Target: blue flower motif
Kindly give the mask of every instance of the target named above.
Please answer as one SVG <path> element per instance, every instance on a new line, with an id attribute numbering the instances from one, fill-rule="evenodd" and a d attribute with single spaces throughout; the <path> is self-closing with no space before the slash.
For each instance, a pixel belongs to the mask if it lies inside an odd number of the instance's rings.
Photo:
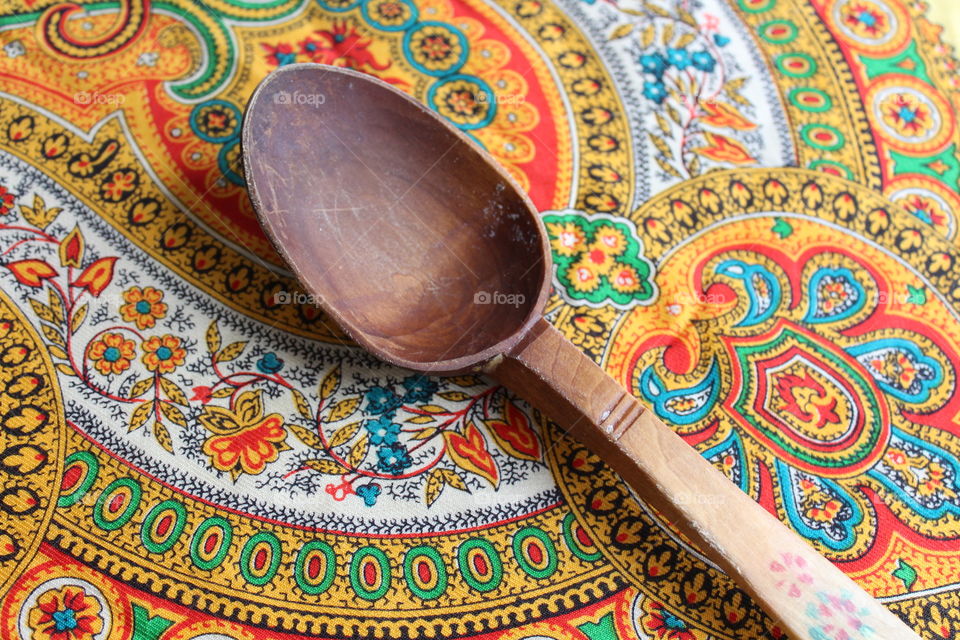
<path id="1" fill-rule="evenodd" d="M 664 83 L 660 81 L 653 82 L 645 81 L 644 86 L 643 93 L 647 98 L 660 104 L 663 102 L 667 95 L 665 88 Z"/>
<path id="2" fill-rule="evenodd" d="M 645 72 L 653 74 L 657 79 L 661 78 L 664 72 L 669 65 L 668 61 L 658 52 L 642 55 L 639 59 L 641 66 Z"/>
<path id="3" fill-rule="evenodd" d="M 711 72 L 714 70 L 716 62 L 713 56 L 705 50 L 694 53 L 692 57 L 692 63 L 695 68 L 707 72 Z"/>
<path id="4" fill-rule="evenodd" d="M 425 400 L 431 397 L 438 389 L 438 384 L 436 381 L 421 375 L 413 375 L 404 379 L 402 383 L 407 392 L 404 396 L 404 400 L 408 402 L 416 402 Z"/>
<path id="5" fill-rule="evenodd" d="M 363 427 L 369 432 L 370 442 L 374 445 L 391 445 L 397 443 L 398 439 L 398 435 L 401 429 L 401 425 L 394 423 L 387 417 L 382 416 L 374 420 L 366 420 Z"/>
<path id="6" fill-rule="evenodd" d="M 67 608 L 67 609 L 55 611 L 51 615 L 55 624 L 56 631 L 61 632 L 74 630 L 78 625 L 74 610 Z"/>
<path id="7" fill-rule="evenodd" d="M 913 215 L 923 221 L 929 224 L 934 223 L 930 214 L 926 209 L 922 208 L 917 208 L 912 211 Z"/>
<path id="8" fill-rule="evenodd" d="M 379 386 L 374 386 L 366 392 L 367 408 L 368 413 L 389 417 L 393 417 L 398 409 L 403 403 L 402 399 L 393 391 L 387 388 Z"/>
<path id="9" fill-rule="evenodd" d="M 685 48 L 667 48 L 667 62 L 682 71 L 688 67 L 690 63 L 690 56 L 688 52 Z"/>
<path id="10" fill-rule="evenodd" d="M 378 459 L 378 468 L 384 472 L 393 475 L 400 475 L 412 465 L 412 461 L 406 448 L 401 444 L 382 445 L 377 451 Z"/>
<path id="11" fill-rule="evenodd" d="M 257 361 L 256 365 L 257 369 L 266 374 L 273 374 L 278 372 L 284 367 L 284 361 L 278 358 L 274 352 L 269 352 Z"/>
<path id="12" fill-rule="evenodd" d="M 292 52 L 288 53 L 281 53 L 279 51 L 275 54 L 278 62 L 278 66 L 282 66 L 295 63 L 297 54 Z"/>
<path id="13" fill-rule="evenodd" d="M 663 616 L 664 624 L 668 629 L 677 630 L 686 630 L 689 628 L 684 621 L 671 613 L 663 610 Z"/>
<path id="14" fill-rule="evenodd" d="M 719 34 L 714 34 L 713 39 L 716 45 L 720 47 L 724 46 L 730 42 L 730 38 Z"/>
<path id="15" fill-rule="evenodd" d="M 376 483 L 370 483 L 368 484 L 361 485 L 356 488 L 356 494 L 364 500 L 364 504 L 368 507 L 373 507 L 376 503 L 377 499 L 381 492 L 381 486 Z"/>

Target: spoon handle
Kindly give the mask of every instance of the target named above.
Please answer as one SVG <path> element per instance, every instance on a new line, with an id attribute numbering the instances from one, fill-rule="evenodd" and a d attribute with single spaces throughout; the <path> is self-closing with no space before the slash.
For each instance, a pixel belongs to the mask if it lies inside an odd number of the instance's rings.
<path id="1" fill-rule="evenodd" d="M 549 415 L 552 419 L 589 446 L 643 498 L 693 540 L 705 554 L 743 587 L 780 625 L 792 639 L 839 637 L 885 640 L 919 639 L 903 622 L 730 481 L 545 320 L 541 319 L 510 353 L 492 363 L 487 372 Z"/>

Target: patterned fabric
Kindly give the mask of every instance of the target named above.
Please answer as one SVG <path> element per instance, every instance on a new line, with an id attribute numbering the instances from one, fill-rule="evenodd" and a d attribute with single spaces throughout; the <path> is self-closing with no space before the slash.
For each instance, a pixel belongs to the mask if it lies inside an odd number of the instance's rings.
<path id="1" fill-rule="evenodd" d="M 960 638 L 960 304 L 957 63 L 918 3 L 886 0 L 125 0 L 72 3 L 30 0 L 3 5 L 0 32 L 0 637 L 33 640 L 282 640 L 288 638 L 482 638 L 492 640 L 783 638 L 784 634 L 739 588 L 635 497 L 604 464 L 511 393 L 479 377 L 426 378 L 384 365 L 344 340 L 289 277 L 259 230 L 244 189 L 238 136 L 244 105 L 255 84 L 275 67 L 305 60 L 347 66 L 381 77 L 435 109 L 486 148 L 527 190 L 542 213 L 556 264 L 548 318 L 737 484 L 928 638 Z M 808 611 L 812 638 L 848 638 L 830 617 L 843 602 Z"/>

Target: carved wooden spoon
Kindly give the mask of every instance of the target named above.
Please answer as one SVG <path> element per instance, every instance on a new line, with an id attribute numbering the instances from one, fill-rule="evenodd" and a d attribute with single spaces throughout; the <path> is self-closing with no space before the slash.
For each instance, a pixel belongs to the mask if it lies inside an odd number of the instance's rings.
<path id="1" fill-rule="evenodd" d="M 906 625 L 733 484 L 541 317 L 550 284 L 551 256 L 544 229 L 529 198 L 486 152 L 432 111 L 382 81 L 348 69 L 309 64 L 284 66 L 268 76 L 253 94 L 244 120 L 242 139 L 246 178 L 254 208 L 275 246 L 316 301 L 360 344 L 385 361 L 426 373 L 487 372 L 531 402 L 591 447 L 645 500 L 665 515 L 761 604 L 793 638 L 872 638 L 879 640 L 918 638 Z"/>

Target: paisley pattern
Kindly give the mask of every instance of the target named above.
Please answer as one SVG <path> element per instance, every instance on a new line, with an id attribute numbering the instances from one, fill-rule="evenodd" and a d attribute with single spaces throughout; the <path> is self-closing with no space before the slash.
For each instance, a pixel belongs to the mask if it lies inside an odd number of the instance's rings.
<path id="1" fill-rule="evenodd" d="M 291 279 L 259 229 L 245 193 L 239 138 L 244 106 L 255 84 L 272 69 L 295 62 L 337 64 L 373 74 L 421 100 L 487 149 L 524 187 L 542 213 L 556 265 L 547 318 L 737 484 L 928 638 L 960 635 L 960 444 L 957 430 L 960 290 L 956 249 L 958 196 L 957 62 L 917 4 L 893 0 L 735 0 L 673 1 L 513 0 L 128 0 L 72 4 L 49 0 L 0 5 L 0 536 L 0 637 L 40 639 L 477 638 L 492 640 L 783 638 L 783 632 L 742 591 L 644 504 L 598 459 L 519 398 L 478 375 L 431 379 L 384 365 L 349 343 Z M 830 634 L 824 616 L 846 602 L 825 597 L 810 615 L 811 634 Z M 770 568 L 803 576 L 794 557 Z M 783 584 L 818 598 L 812 584 Z"/>

